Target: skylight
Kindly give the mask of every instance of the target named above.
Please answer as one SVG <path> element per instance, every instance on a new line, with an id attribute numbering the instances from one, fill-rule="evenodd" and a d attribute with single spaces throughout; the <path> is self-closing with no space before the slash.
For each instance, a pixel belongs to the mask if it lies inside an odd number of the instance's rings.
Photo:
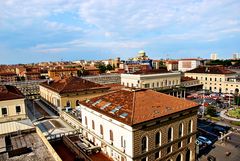
<path id="1" fill-rule="evenodd" d="M 101 102 L 103 100 L 100 99 L 98 100 L 91 105 L 95 106 Z"/>
<path id="2" fill-rule="evenodd" d="M 125 112 L 121 114 L 120 117 L 122 118 L 126 118 L 128 115 L 129 114 Z"/>
<path id="3" fill-rule="evenodd" d="M 106 104 L 99 109 L 103 110 L 107 107 L 111 105 L 111 103 L 108 103 Z"/>
<path id="4" fill-rule="evenodd" d="M 113 114 L 118 111 L 122 108 L 122 106 L 118 106 L 116 107 L 112 110 L 109 112 Z"/>

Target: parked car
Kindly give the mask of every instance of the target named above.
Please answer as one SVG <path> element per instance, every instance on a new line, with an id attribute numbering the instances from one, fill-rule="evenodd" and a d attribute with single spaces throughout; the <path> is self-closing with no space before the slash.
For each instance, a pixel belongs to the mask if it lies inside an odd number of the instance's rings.
<path id="1" fill-rule="evenodd" d="M 214 126 L 213 129 L 213 131 L 218 132 L 226 133 L 226 129 L 220 126 Z"/>
<path id="2" fill-rule="evenodd" d="M 197 140 L 196 139 L 196 144 L 200 146 L 204 145 L 203 144 L 201 141 Z"/>
<path id="3" fill-rule="evenodd" d="M 200 136 L 196 139 L 199 141 L 208 145 L 211 145 L 212 143 L 212 141 L 211 141 L 205 137 L 201 136 Z"/>

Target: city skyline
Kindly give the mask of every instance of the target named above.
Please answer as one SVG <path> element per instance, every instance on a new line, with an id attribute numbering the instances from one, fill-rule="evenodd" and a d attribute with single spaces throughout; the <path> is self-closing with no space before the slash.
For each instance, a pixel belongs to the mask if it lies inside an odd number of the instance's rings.
<path id="1" fill-rule="evenodd" d="M 147 2 L 141 1 L 124 1 L 116 0 L 107 2 L 103 0 L 80 1 L 74 0 L 67 1 L 63 0 L 48 1 L 44 0 L 40 1 L 34 0 L 24 2 L 16 0 L 0 1 L 0 64 L 30 63 L 34 62 L 51 61 L 67 61 L 83 59 L 90 60 L 120 57 L 124 59 L 134 57 L 139 50 L 145 50 L 148 56 L 155 59 L 168 58 L 197 58 L 195 57 L 210 58 L 210 53 L 217 52 L 219 58 L 231 58 L 232 54 L 240 51 L 239 39 L 240 31 L 239 25 L 240 23 L 239 12 L 240 2 L 236 0 L 206 1 L 208 0 L 175 0 L 170 2 L 164 0 L 160 2 L 156 1 Z"/>

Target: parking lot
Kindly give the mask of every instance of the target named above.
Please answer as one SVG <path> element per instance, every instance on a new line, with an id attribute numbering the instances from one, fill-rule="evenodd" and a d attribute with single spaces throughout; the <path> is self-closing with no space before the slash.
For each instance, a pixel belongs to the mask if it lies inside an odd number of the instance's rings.
<path id="1" fill-rule="evenodd" d="M 224 138 L 223 140 L 219 140 L 214 143 L 209 149 L 208 153 L 205 153 L 200 156 L 199 161 L 207 161 L 207 158 L 210 156 L 214 157 L 216 160 L 217 161 L 239 161 L 240 159 L 240 134 L 235 133 L 231 133 L 225 137 Z"/>

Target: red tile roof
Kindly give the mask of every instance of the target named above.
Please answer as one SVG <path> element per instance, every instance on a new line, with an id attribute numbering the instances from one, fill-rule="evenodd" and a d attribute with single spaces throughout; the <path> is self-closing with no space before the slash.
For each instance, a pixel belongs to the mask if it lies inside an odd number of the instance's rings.
<path id="1" fill-rule="evenodd" d="M 0 85 L 0 101 L 9 100 L 15 99 L 19 99 L 24 98 L 24 95 L 14 86 L 6 85 L 2 86 L 4 85 Z"/>
<path id="2" fill-rule="evenodd" d="M 62 79 L 56 79 L 53 81 L 47 82 L 42 83 L 41 86 L 43 86 L 47 88 L 52 90 L 61 94 L 64 93 L 77 92 L 90 90 L 95 89 L 109 89 L 109 87 L 104 86 L 81 78 L 79 77 L 66 77 Z"/>
<path id="3" fill-rule="evenodd" d="M 135 91 L 131 91 L 131 89 L 124 89 L 117 91 L 104 95 L 97 97 L 91 99 L 86 101 L 83 101 L 80 103 L 98 112 L 117 120 L 122 122 L 131 126 L 132 125 L 140 123 L 171 114 L 184 110 L 198 106 L 198 104 L 194 102 L 178 98 L 168 95 L 151 90 L 147 89 L 139 89 Z M 120 109 L 115 112 L 116 113 L 110 112 L 118 106 L 122 107 Z M 100 108 L 107 104 L 112 103 L 104 109 Z M 102 100 L 98 104 L 94 104 L 97 100 Z M 123 113 L 128 114 L 125 118 Z"/>
<path id="4" fill-rule="evenodd" d="M 2 72 L 1 71 L 0 76 L 17 76 L 17 74 L 13 72 Z"/>
<path id="5" fill-rule="evenodd" d="M 196 68 L 192 70 L 185 72 L 188 73 L 198 73 L 213 74 L 234 74 L 235 72 L 229 70 L 224 68 L 225 67 L 219 66 L 211 66 L 207 67 L 205 65 L 204 67 L 202 66 L 197 68 Z"/>

